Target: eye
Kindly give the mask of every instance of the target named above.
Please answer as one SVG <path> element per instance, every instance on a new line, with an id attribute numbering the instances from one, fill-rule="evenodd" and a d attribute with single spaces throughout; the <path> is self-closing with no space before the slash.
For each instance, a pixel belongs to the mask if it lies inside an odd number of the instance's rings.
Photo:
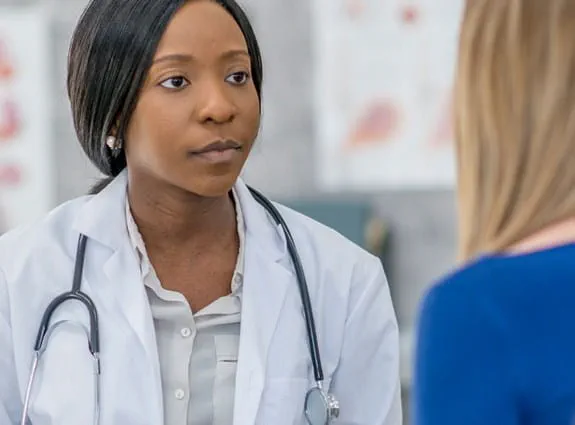
<path id="1" fill-rule="evenodd" d="M 226 78 L 226 81 L 232 84 L 237 85 L 241 85 L 245 84 L 248 80 L 250 75 L 246 72 L 240 71 L 242 72 L 236 72 L 230 75 Z"/>
<path id="2" fill-rule="evenodd" d="M 189 85 L 189 83 L 184 77 L 180 76 L 175 76 L 177 77 L 172 77 L 165 80 L 160 83 L 161 86 L 168 89 L 176 90 L 181 89 Z"/>

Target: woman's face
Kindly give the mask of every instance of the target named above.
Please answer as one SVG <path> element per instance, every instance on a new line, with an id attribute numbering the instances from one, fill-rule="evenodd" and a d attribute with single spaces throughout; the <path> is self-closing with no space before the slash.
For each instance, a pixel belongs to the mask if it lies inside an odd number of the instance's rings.
<path id="1" fill-rule="evenodd" d="M 210 0 L 194 0 L 185 4 L 172 19 L 161 40 L 126 133 L 126 156 L 131 179 L 152 178 L 202 196 L 219 196 L 228 192 L 236 180 L 247 158 L 258 132 L 260 121 L 260 107 L 255 85 L 251 78 L 251 65 L 246 42 L 238 25 L 225 9 Z"/>

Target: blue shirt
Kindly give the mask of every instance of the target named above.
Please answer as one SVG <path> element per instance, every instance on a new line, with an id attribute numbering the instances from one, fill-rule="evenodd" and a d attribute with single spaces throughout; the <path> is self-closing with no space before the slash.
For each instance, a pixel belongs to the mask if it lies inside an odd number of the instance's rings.
<path id="1" fill-rule="evenodd" d="M 487 256 L 455 272 L 433 287 L 423 301 L 419 322 L 412 406 L 413 425 L 575 425 L 575 243 L 532 253 L 513 256 Z"/>

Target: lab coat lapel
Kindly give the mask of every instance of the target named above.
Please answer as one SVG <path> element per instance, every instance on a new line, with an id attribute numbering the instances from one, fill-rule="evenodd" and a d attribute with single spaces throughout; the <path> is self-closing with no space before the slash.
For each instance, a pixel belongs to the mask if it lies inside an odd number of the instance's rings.
<path id="1" fill-rule="evenodd" d="M 155 412 L 163 412 L 161 388 L 161 374 L 159 366 L 159 358 L 152 314 L 145 288 L 143 284 L 136 256 L 128 240 L 125 246 L 114 253 L 104 265 L 104 272 L 108 278 L 108 287 L 114 289 L 106 296 L 111 296 L 115 303 L 115 309 L 121 312 L 130 327 L 136 334 L 148 361 L 151 384 L 150 389 L 153 393 L 152 400 L 159 402 Z M 163 416 L 159 416 L 154 423 L 162 423 Z"/>
<path id="2" fill-rule="evenodd" d="M 104 309 L 99 315 L 107 314 L 111 317 L 121 317 L 127 324 L 129 329 L 136 334 L 146 358 L 149 369 L 146 371 L 150 380 L 149 388 L 150 400 L 141 401 L 145 404 L 149 402 L 158 402 L 157 406 L 147 406 L 154 417 L 150 423 L 163 423 L 163 412 L 159 360 L 151 311 L 141 276 L 137 255 L 132 246 L 127 232 L 125 212 L 127 177 L 125 170 L 107 187 L 101 192 L 93 197 L 86 203 L 75 224 L 77 230 L 89 237 L 86 256 L 90 258 L 91 243 L 104 245 L 107 254 L 98 257 L 94 269 L 101 268 L 105 277 L 104 281 L 87 282 L 94 295 L 96 303 Z M 91 265 L 86 264 L 86 269 Z"/>
<path id="3" fill-rule="evenodd" d="M 255 423 L 259 405 L 264 387 L 268 350 L 284 305 L 287 288 L 296 282 L 293 274 L 283 261 L 287 255 L 283 235 L 273 220 L 254 199 L 245 185 L 240 180 L 235 188 L 243 211 L 246 229 L 245 264 L 242 304 L 241 334 L 236 384 L 236 397 L 234 417 L 234 425 L 251 425 Z"/>

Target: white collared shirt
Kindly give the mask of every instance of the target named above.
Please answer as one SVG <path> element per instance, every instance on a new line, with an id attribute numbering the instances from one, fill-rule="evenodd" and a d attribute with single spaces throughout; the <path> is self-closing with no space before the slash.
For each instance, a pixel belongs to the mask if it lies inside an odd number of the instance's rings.
<path id="1" fill-rule="evenodd" d="M 220 298 L 200 311 L 193 313 L 185 297 L 180 293 L 163 288 L 149 260 L 143 241 L 126 200 L 126 213 L 128 232 L 133 245 L 140 259 L 140 265 L 143 282 L 146 287 L 154 321 L 162 381 L 165 425 L 228 425 L 232 423 L 235 394 L 235 381 L 239 343 L 241 308 L 241 294 L 243 277 L 245 228 L 240 204 L 234 191 L 232 191 L 236 209 L 237 224 L 240 247 L 229 295 Z"/>

